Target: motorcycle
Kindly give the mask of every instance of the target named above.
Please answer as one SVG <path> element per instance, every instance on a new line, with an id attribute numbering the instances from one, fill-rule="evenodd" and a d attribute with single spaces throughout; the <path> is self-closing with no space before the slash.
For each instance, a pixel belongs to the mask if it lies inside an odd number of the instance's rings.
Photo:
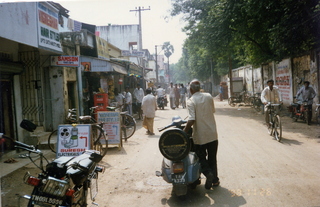
<path id="1" fill-rule="evenodd" d="M 164 110 L 164 107 L 167 106 L 167 99 L 165 94 L 164 96 L 160 97 L 158 97 L 157 104 L 158 102 L 158 107 L 163 110 Z"/>
<path id="2" fill-rule="evenodd" d="M 200 176 L 201 172 L 201 169 L 198 156 L 192 151 L 193 146 L 193 142 L 189 135 L 182 130 L 186 121 L 182 120 L 179 116 L 172 117 L 172 123 L 167 126 L 162 128 L 158 128 L 159 132 L 164 131 L 162 130 L 168 129 L 160 136 L 159 143 L 159 148 L 161 153 L 164 157 L 162 163 L 161 172 L 156 170 L 156 174 L 158 177 L 162 176 L 164 180 L 168 183 L 172 183 L 173 187 L 172 191 L 179 197 L 182 199 L 184 199 L 187 193 L 188 187 L 195 189 L 197 185 L 201 184 Z M 175 127 L 171 129 L 167 128 Z"/>
<path id="3" fill-rule="evenodd" d="M 308 104 L 308 100 L 304 100 L 304 101 L 299 100 L 295 103 L 291 103 L 292 109 L 291 108 L 292 112 L 291 116 L 295 122 L 299 119 L 300 119 L 307 123 L 308 124 L 310 124 L 311 121 L 309 117 L 310 116 L 309 111 Z"/>
<path id="4" fill-rule="evenodd" d="M 103 173 L 104 168 L 96 164 L 101 161 L 102 157 L 98 151 L 91 150 L 87 150 L 79 156 L 75 157 L 60 157 L 50 162 L 43 155 L 42 151 L 31 145 L 16 141 L 11 138 L 2 135 L 2 138 L 10 139 L 15 144 L 15 148 L 25 150 L 29 152 L 28 158 L 41 170 L 37 177 L 32 175 L 28 172 L 26 172 L 23 178 L 23 182 L 34 187 L 31 195 L 23 195 L 21 198 L 29 199 L 27 207 L 39 206 L 43 206 L 47 207 L 52 206 L 59 207 L 57 206 L 72 207 L 82 207 L 87 206 L 87 198 L 89 189 L 90 187 L 90 195 L 93 205 L 99 205 L 93 202 L 98 192 L 98 173 Z M 36 129 L 36 125 L 28 120 L 23 120 L 20 125 L 24 129 L 32 133 Z M 39 155 L 41 164 L 37 165 L 32 155 L 32 153 Z M 45 169 L 44 167 L 44 160 L 47 162 Z"/>

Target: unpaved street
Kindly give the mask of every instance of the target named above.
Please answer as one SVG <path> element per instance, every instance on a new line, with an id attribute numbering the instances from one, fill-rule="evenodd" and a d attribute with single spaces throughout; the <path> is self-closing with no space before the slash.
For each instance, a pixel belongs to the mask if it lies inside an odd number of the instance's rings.
<path id="1" fill-rule="evenodd" d="M 96 200 L 102 207 L 109 207 L 128 206 L 132 207 L 191 206 L 210 206 L 225 207 L 248 206 L 286 206 L 290 207 L 313 206 L 320 206 L 319 188 L 320 184 L 320 137 L 320 127 L 314 124 L 309 126 L 304 123 L 293 123 L 289 117 L 283 117 L 283 140 L 280 144 L 267 134 L 266 128 L 263 124 L 263 115 L 255 114 L 250 107 L 230 107 L 226 101 L 222 102 L 216 101 L 216 118 L 219 135 L 218 168 L 221 185 L 211 190 L 204 189 L 205 178 L 203 176 L 202 184 L 194 190 L 190 190 L 187 198 L 184 202 L 171 195 L 171 184 L 166 183 L 162 178 L 155 176 L 155 171 L 160 170 L 162 157 L 158 149 L 158 141 L 161 134 L 156 131 L 154 136 L 145 135 L 145 129 L 141 128 L 142 121 L 137 121 L 137 130 L 120 151 L 115 147 L 110 149 L 101 164 L 106 167 L 105 173 L 99 177 L 99 193 Z M 26 167 L 5 177 L 5 188 L 12 188 L 11 192 L 7 190 L 3 201 L 4 206 L 15 206 L 16 201 L 9 201 L 5 198 L 9 197 L 14 198 L 14 194 L 23 186 L 22 177 L 26 169 L 35 172 L 31 164 Z M 155 120 L 155 128 L 164 126 L 170 123 L 172 115 L 179 115 L 184 119 L 187 115 L 186 109 L 180 109 L 172 110 L 167 107 L 164 111 L 158 110 Z M 24 193 L 31 192 L 31 188 L 23 187 Z"/>
<path id="2" fill-rule="evenodd" d="M 243 206 L 320 206 L 319 192 L 320 180 L 320 166 L 319 131 L 319 126 L 314 125 L 308 126 L 304 123 L 293 123 L 289 117 L 283 117 L 283 142 L 279 143 L 269 136 L 263 122 L 263 115 L 255 114 L 250 107 L 231 108 L 226 102 L 216 102 L 216 119 L 218 126 L 219 135 L 218 168 L 221 185 L 213 190 L 205 190 L 204 185 L 205 180 L 203 176 L 202 184 L 194 190 L 190 190 L 187 201 L 182 201 L 171 195 L 171 185 L 163 181 L 161 177 L 155 177 L 155 171 L 160 169 L 162 157 L 158 149 L 159 132 L 154 136 L 145 135 L 145 131 L 141 126 L 141 121 L 138 121 L 138 129 L 135 135 L 124 144 L 124 148 L 119 151 L 115 148 L 111 149 L 103 161 L 107 168 L 105 173 L 100 178 L 100 192 L 96 201 L 103 207 L 128 206 L 217 206 L 221 207 Z M 157 111 L 157 116 L 155 120 L 155 127 L 161 127 L 169 124 L 173 115 L 179 115 L 184 118 L 188 115 L 185 109 L 172 110 L 167 107 L 164 111 Z"/>

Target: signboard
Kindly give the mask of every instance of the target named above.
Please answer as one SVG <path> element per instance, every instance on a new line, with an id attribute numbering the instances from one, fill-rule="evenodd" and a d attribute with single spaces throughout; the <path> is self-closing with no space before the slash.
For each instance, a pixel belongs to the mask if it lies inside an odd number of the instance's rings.
<path id="1" fill-rule="evenodd" d="M 81 124 L 77 125 L 59 125 L 58 129 L 57 144 L 57 158 L 63 156 L 71 157 L 78 156 L 81 154 L 86 150 L 90 149 L 90 143 L 91 125 L 88 125 Z"/>
<path id="2" fill-rule="evenodd" d="M 121 54 L 122 56 L 137 57 L 143 57 L 145 56 L 145 52 L 143 51 L 139 51 L 135 50 L 131 51 L 127 50 L 121 50 Z"/>
<path id="3" fill-rule="evenodd" d="M 51 56 L 51 66 L 55 66 L 70 67 L 79 67 L 80 65 L 79 56 Z"/>
<path id="4" fill-rule="evenodd" d="M 97 48 L 98 58 L 105 59 L 109 60 L 107 59 L 109 59 L 108 42 L 105 40 L 97 36 L 96 37 Z"/>
<path id="5" fill-rule="evenodd" d="M 290 59 L 286 59 L 277 64 L 276 67 L 276 77 L 275 84 L 280 90 L 284 104 L 290 104 L 292 99 L 292 88 L 291 90 L 292 82 L 292 76 L 291 72 Z"/>
<path id="6" fill-rule="evenodd" d="M 108 138 L 108 144 L 121 144 L 120 124 L 120 112 L 110 111 L 98 111 L 98 122 L 103 122 L 104 124 L 104 126 L 103 127 L 107 134 Z"/>
<path id="7" fill-rule="evenodd" d="M 59 31 L 58 26 L 58 10 L 50 5 L 44 2 L 38 2 L 38 9 L 37 7 L 38 13 L 38 43 L 39 47 L 41 47 L 62 53 L 62 47 L 61 47 Z"/>

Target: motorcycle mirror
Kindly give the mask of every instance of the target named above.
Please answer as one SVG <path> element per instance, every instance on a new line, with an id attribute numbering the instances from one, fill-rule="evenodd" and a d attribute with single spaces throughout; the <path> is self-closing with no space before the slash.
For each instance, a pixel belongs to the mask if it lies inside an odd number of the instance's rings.
<path id="1" fill-rule="evenodd" d="M 26 130 L 30 132 L 34 132 L 35 128 L 36 130 L 37 125 L 36 125 L 29 120 L 23 119 L 20 124 L 20 128 L 21 127 Z"/>
<path id="2" fill-rule="evenodd" d="M 103 157 L 99 154 L 95 153 L 92 153 L 90 156 L 90 160 L 94 161 L 93 162 L 97 163 L 101 161 Z"/>

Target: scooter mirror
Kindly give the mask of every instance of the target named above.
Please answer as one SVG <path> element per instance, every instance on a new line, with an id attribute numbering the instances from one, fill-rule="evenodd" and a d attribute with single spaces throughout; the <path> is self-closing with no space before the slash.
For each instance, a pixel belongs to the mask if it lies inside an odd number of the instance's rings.
<path id="1" fill-rule="evenodd" d="M 36 130 L 37 125 L 36 125 L 29 120 L 24 119 L 20 124 L 20 128 L 21 127 L 26 130 L 30 132 L 34 132 L 35 128 Z"/>

